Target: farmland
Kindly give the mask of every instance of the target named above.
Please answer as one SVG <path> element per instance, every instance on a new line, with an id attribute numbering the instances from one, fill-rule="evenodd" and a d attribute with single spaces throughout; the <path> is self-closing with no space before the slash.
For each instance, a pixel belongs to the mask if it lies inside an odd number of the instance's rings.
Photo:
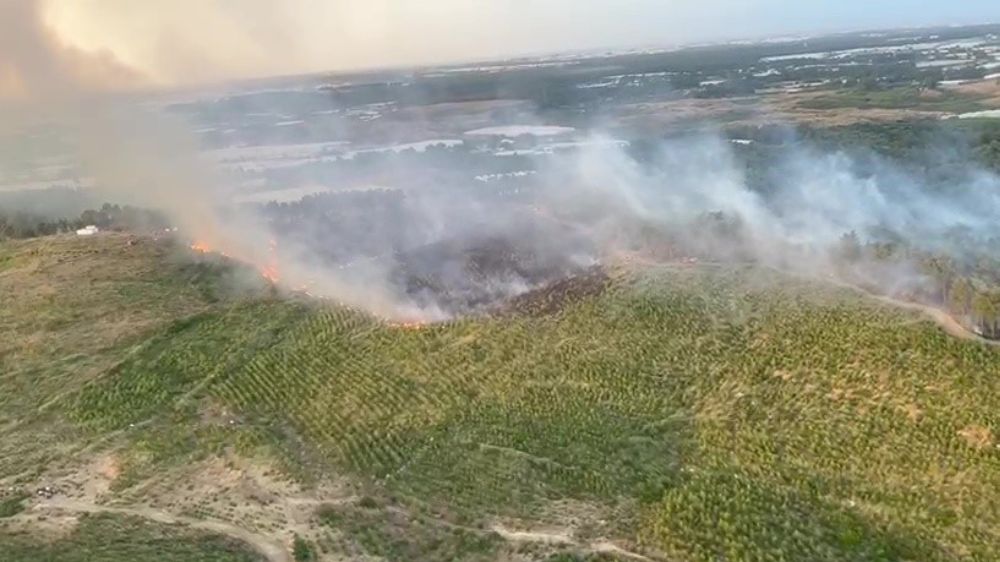
<path id="1" fill-rule="evenodd" d="M 154 510 L 193 520 L 225 523 L 292 550 L 295 536 L 319 559 L 504 559 L 803 560 L 994 560 L 1000 557 L 1000 513 L 992 495 L 1000 484 L 998 445 L 998 349 L 952 338 L 920 314 L 893 308 L 855 292 L 757 267 L 667 264 L 611 267 L 604 289 L 551 305 L 418 327 L 388 325 L 358 312 L 274 291 L 244 279 L 239 266 L 146 238 L 130 245 L 125 235 L 107 234 L 87 241 L 57 236 L 0 245 L 0 295 L 13 295 L 0 312 L 1 488 L 33 493 L 15 514 L 0 520 L 0 545 L 15 545 L 23 559 L 73 560 L 63 541 L 86 541 L 92 525 L 117 525 L 138 537 L 175 531 L 137 528 L 134 520 L 74 513 L 75 505 Z M 55 516 L 78 521 L 54 538 L 44 531 Z M 222 546 L 218 560 L 254 560 Z M 50 484 L 57 491 L 51 499 L 32 492 Z M 120 551 L 107 559 L 133 559 L 135 551 Z M 188 537 L 222 545 L 231 539 Z"/>

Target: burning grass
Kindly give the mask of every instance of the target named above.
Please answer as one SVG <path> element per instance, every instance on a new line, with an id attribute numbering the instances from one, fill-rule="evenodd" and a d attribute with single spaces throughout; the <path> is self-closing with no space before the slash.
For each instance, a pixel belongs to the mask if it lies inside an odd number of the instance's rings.
<path id="1" fill-rule="evenodd" d="M 191 249 L 196 252 L 202 254 L 208 254 L 213 252 L 212 248 L 208 244 L 204 242 L 195 242 L 190 245 Z"/>
<path id="2" fill-rule="evenodd" d="M 276 286 L 280 283 L 281 279 L 280 269 L 278 264 L 277 247 L 277 241 L 271 240 L 269 244 L 268 260 L 261 264 L 257 264 L 252 260 L 235 258 L 228 252 L 222 249 L 216 249 L 206 242 L 202 241 L 197 241 L 190 244 L 189 247 L 195 253 L 202 256 L 217 255 L 228 260 L 232 260 L 243 265 L 254 267 L 259 273 L 262 278 L 272 285 Z"/>
<path id="3" fill-rule="evenodd" d="M 342 280 L 351 278 L 351 268 L 371 266 L 376 263 L 390 272 L 385 286 L 377 287 L 395 296 L 399 309 L 412 311 L 398 317 L 384 313 L 389 324 L 396 328 L 415 329 L 432 320 L 451 319 L 488 313 L 507 308 L 507 302 L 522 295 L 540 292 L 556 293 L 565 290 L 572 293 L 573 278 L 592 276 L 589 260 L 585 258 L 568 258 L 563 247 L 547 250 L 539 247 L 528 237 L 506 235 L 451 239 L 419 246 L 378 258 L 360 259 L 348 264 L 331 263 L 329 272 L 338 272 Z M 306 283 L 288 278 L 283 271 L 278 239 L 271 239 L 263 259 L 244 258 L 200 240 L 190 244 L 190 250 L 199 256 L 218 256 L 255 268 L 261 277 L 273 286 L 280 286 L 309 297 L 339 302 L 337 293 L 329 294 L 312 280 Z"/>

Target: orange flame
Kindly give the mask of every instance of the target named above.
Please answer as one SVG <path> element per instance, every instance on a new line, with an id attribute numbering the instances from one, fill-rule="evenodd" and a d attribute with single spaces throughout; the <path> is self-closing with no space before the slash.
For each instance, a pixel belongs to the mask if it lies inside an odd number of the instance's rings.
<path id="1" fill-rule="evenodd" d="M 262 276 L 267 280 L 273 284 L 278 284 L 280 277 L 277 261 L 277 241 L 272 238 L 269 242 L 269 256 L 268 263 L 259 268 Z"/>
<path id="2" fill-rule="evenodd" d="M 270 255 L 266 264 L 256 266 L 262 277 L 272 284 L 278 284 L 280 277 L 279 270 L 277 264 L 277 244 L 275 240 L 271 240 L 269 244 Z M 227 258 L 232 258 L 232 256 L 224 251 L 220 251 L 214 250 L 207 242 L 197 241 L 189 245 L 192 250 L 201 254 L 217 253 Z"/>
<path id="3" fill-rule="evenodd" d="M 261 267 L 259 271 L 263 278 L 273 284 L 278 284 L 280 278 L 279 273 L 276 267 L 272 265 L 266 265 L 268 266 Z"/>

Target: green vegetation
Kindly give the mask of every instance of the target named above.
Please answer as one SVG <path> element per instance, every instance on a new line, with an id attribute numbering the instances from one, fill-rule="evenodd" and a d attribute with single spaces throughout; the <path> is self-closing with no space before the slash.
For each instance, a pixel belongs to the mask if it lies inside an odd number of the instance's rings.
<path id="1" fill-rule="evenodd" d="M 572 302 L 553 314 L 470 319 L 416 329 L 393 327 L 341 308 L 259 297 L 203 296 L 198 284 L 180 283 L 147 299 L 189 294 L 191 312 L 150 322 L 142 336 L 113 341 L 96 353 L 115 358 L 80 385 L 47 386 L 16 404 L 21 425 L 5 426 L 0 442 L 25 444 L 31 424 L 55 423 L 84 444 L 112 434 L 124 438 L 117 490 L 126 490 L 172 468 L 234 448 L 246 455 L 272 453 L 304 483 L 342 474 L 363 485 L 370 499 L 320 508 L 315 550 L 391 559 L 494 559 L 505 539 L 491 532 L 491 521 L 511 519 L 542 528 L 571 525 L 581 545 L 601 537 L 668 560 L 995 560 L 1000 558 L 1000 516 L 994 496 L 1000 485 L 996 433 L 1000 427 L 1000 356 L 995 348 L 949 338 L 931 322 L 854 294 L 755 268 L 663 267 L 617 274 L 608 291 Z M 135 297 L 117 290 L 100 294 L 103 301 L 65 300 L 80 321 Z M 65 356 L 18 354 L 33 361 L 33 373 L 52 373 L 70 381 Z M 220 424 L 201 415 L 207 406 L 230 412 L 236 424 Z M 0 378 L 0 397 L 23 384 L 18 370 Z M 72 324 L 53 324 L 47 338 L 73 332 Z M 48 399 L 59 405 L 34 418 L 30 411 Z M 551 548 L 537 551 L 537 560 L 557 554 Z M 126 254 L 108 254 L 104 260 L 129 260 Z M 19 462 L 3 461 L 3 477 Z M 130 281 L 107 281 L 118 290 Z"/>
<path id="2" fill-rule="evenodd" d="M 431 517 L 409 514 L 393 506 L 379 506 L 370 503 L 366 506 L 326 506 L 321 508 L 317 514 L 322 525 L 327 532 L 322 544 L 325 551 L 345 553 L 355 556 L 374 556 L 391 561 L 426 560 L 446 560 L 481 561 L 494 560 L 504 541 L 498 534 L 480 529 L 446 524 Z"/>
<path id="3" fill-rule="evenodd" d="M 89 225 L 97 226 L 102 229 L 127 230 L 164 230 L 170 223 L 159 213 L 130 206 L 122 206 L 105 203 L 99 210 L 87 209 L 72 219 L 27 211 L 10 212 L 0 208 L 0 240 L 8 239 L 19 239 L 71 232 Z"/>
<path id="4" fill-rule="evenodd" d="M 911 86 L 883 89 L 844 89 L 800 102 L 799 106 L 805 109 L 827 110 L 842 109 L 912 109 L 924 111 L 933 111 L 953 113 L 960 113 L 976 111 L 984 109 L 978 102 L 975 96 L 948 91 L 929 90 Z"/>
<path id="5" fill-rule="evenodd" d="M 263 562 L 263 558 L 244 544 L 212 534 L 188 530 L 183 527 L 152 523 L 140 518 L 106 515 L 83 515 L 76 527 L 66 536 L 53 540 L 28 534 L 5 534 L 0 528 L 0 551 L 4 562 L 132 562 L 140 560 L 162 562 Z"/>
<path id="6" fill-rule="evenodd" d="M 12 517 L 23 511 L 25 509 L 24 500 L 28 497 L 24 494 L 16 494 L 9 497 L 0 498 L 0 519 L 5 518 Z"/>
<path id="7" fill-rule="evenodd" d="M 4 446 L 0 459 L 0 477 L 20 473 L 29 482 L 32 473 L 67 455 L 67 450 L 88 447 L 81 425 L 69 424 L 58 404 L 80 390 L 89 380 L 112 374 L 136 349 L 155 347 L 157 333 L 167 338 L 172 324 L 197 321 L 197 314 L 236 305 L 248 296 L 265 294 L 264 283 L 251 272 L 243 272 L 212 258 L 195 261 L 168 240 L 140 239 L 130 245 L 127 235 L 103 234 L 95 238 L 55 237 L 0 243 L 0 294 L 14 296 L 0 305 L 0 441 Z"/>
<path id="8" fill-rule="evenodd" d="M 292 554 L 296 562 L 313 562 L 316 558 L 315 553 L 310 543 L 301 537 L 296 535 L 293 541 L 293 549 Z"/>

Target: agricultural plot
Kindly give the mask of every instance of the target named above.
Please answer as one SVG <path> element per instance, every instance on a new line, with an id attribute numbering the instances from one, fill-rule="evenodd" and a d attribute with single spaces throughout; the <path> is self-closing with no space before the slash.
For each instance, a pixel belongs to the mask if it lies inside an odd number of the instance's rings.
<path id="1" fill-rule="evenodd" d="M 610 559 L 639 555 L 656 560 L 996 560 L 1000 555 L 1000 512 L 993 497 L 1000 485 L 998 349 L 950 338 L 928 320 L 843 290 L 755 268 L 661 267 L 614 272 L 599 289 L 551 306 L 416 328 L 385 325 L 359 313 L 320 304 L 260 296 L 206 300 L 194 313 L 166 321 L 116 356 L 118 361 L 78 387 L 52 396 L 58 407 L 21 418 L 22 428 L 55 422 L 80 440 L 114 452 L 122 462 L 108 501 L 144 501 L 136 491 L 199 462 L 227 454 L 271 461 L 308 489 L 332 477 L 349 479 L 360 496 L 338 504 L 316 503 L 307 522 L 309 543 L 321 557 L 356 555 L 394 560 L 447 558 Z M 27 439 L 15 426 L 4 437 Z M 285 528 L 267 530 L 287 541 Z M 632 554 L 608 552 L 607 543 Z"/>

